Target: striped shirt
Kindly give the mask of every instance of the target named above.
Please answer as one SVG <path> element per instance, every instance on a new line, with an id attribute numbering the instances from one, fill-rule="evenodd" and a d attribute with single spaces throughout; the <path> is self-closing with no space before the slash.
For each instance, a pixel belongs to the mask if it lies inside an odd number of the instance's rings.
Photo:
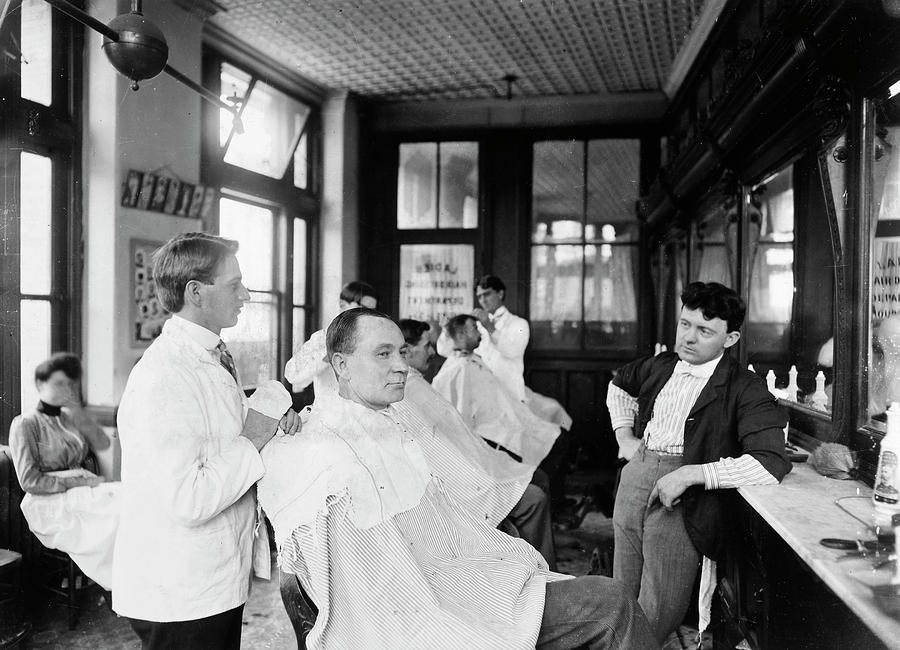
<path id="1" fill-rule="evenodd" d="M 430 456 L 415 438 L 429 438 L 430 432 L 409 432 L 407 426 L 422 426 L 429 419 L 392 406 L 376 412 L 336 396 L 317 404 L 303 434 L 285 441 L 270 455 L 264 454 L 268 473 L 260 483 L 260 500 L 275 525 L 281 569 L 295 574 L 320 611 L 306 643 L 307 648 L 427 648 L 435 650 L 465 648 L 534 648 L 541 623 L 547 582 L 567 578 L 550 572 L 542 557 L 526 542 L 497 531 L 485 518 L 457 501 L 434 466 L 423 489 L 408 475 L 422 472 L 416 456 Z M 312 507 L 289 508 L 297 500 L 312 501 Z M 372 508 L 371 493 L 387 499 Z M 324 491 L 316 487 L 324 471 Z M 464 471 L 462 464 L 452 464 L 452 471 Z M 368 476 L 368 484 L 356 480 Z"/>
<path id="2" fill-rule="evenodd" d="M 652 416 L 644 431 L 644 443 L 647 449 L 660 453 L 682 455 L 684 446 L 684 428 L 691 409 L 720 361 L 722 355 L 697 367 L 679 360 L 672 375 L 660 392 L 654 404 Z M 700 465 L 703 471 L 706 489 L 734 488 L 749 485 L 778 484 L 777 480 L 752 455 L 744 454 L 736 458 L 723 458 L 717 461 Z M 610 412 L 613 430 L 623 427 L 633 427 L 638 411 L 638 399 L 610 382 L 607 397 L 607 406 Z"/>

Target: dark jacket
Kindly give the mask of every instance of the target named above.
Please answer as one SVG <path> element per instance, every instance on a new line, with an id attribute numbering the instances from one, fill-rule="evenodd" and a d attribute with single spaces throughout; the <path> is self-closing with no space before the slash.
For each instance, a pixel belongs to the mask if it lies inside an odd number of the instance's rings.
<path id="1" fill-rule="evenodd" d="M 748 453 L 758 460 L 767 471 L 779 481 L 790 471 L 791 465 L 785 452 L 783 432 L 787 417 L 768 390 L 764 380 L 754 373 L 743 369 L 729 355 L 724 354 L 686 419 L 684 435 L 684 459 L 686 464 L 702 464 Z M 700 553 L 714 560 L 721 559 L 728 537 L 727 516 L 735 512 L 734 492 L 730 490 L 705 490 L 701 484 L 687 489 L 682 497 L 685 525 L 692 542 Z M 659 393 L 671 376 L 679 357 L 675 353 L 667 352 L 656 356 L 639 359 L 621 368 L 611 383 L 638 399 L 638 413 L 634 435 L 641 437 L 652 415 L 655 401 Z"/>

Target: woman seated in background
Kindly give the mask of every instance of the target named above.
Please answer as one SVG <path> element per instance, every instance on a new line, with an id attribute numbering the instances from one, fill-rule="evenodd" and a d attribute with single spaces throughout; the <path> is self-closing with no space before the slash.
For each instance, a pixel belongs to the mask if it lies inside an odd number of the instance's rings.
<path id="1" fill-rule="evenodd" d="M 77 355 L 61 352 L 53 355 L 35 368 L 35 381 L 40 401 L 34 411 L 16 417 L 12 422 L 9 441 L 14 467 L 21 487 L 26 492 L 21 508 L 31 530 L 44 546 L 66 552 L 88 577 L 107 589 L 111 583 L 112 550 L 118 521 L 117 483 L 106 483 L 106 479 L 95 472 L 95 453 L 109 447 L 111 441 L 93 418 L 84 410 L 80 390 L 81 365 Z"/>

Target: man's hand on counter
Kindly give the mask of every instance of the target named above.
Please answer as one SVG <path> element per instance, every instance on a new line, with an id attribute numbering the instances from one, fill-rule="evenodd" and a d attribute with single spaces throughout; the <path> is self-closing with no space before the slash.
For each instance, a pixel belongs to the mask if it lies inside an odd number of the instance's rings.
<path id="1" fill-rule="evenodd" d="M 658 498 L 662 505 L 669 511 L 680 501 L 680 497 L 688 487 L 698 484 L 705 484 L 704 475 L 701 465 L 685 465 L 658 479 L 649 496 L 648 507 Z"/>

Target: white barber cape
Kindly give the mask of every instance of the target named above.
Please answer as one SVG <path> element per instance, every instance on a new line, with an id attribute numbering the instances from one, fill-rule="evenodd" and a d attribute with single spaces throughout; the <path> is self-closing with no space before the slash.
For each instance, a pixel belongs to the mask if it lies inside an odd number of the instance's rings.
<path id="1" fill-rule="evenodd" d="M 521 457 L 525 463 L 536 466 L 542 461 L 552 447 L 560 432 L 559 426 L 537 417 L 527 406 L 515 398 L 488 368 L 478 355 L 454 352 L 442 366 L 432 383 L 433 387 L 458 410 L 467 426 L 477 435 L 500 445 Z"/>
<path id="2" fill-rule="evenodd" d="M 501 306 L 488 316 L 494 327 L 493 332 L 488 332 L 479 320 L 476 324 L 481 336 L 481 342 L 475 350 L 485 364 L 516 399 L 525 403 L 534 414 L 541 418 L 568 430 L 572 428 L 572 418 L 557 400 L 534 391 L 524 384 L 524 355 L 530 339 L 530 327 L 527 320 L 511 313 L 505 306 Z M 436 345 L 437 352 L 448 359 L 453 353 L 453 342 L 443 329 Z"/>
<path id="3" fill-rule="evenodd" d="M 267 470 L 258 487 L 259 500 L 274 526 L 282 570 L 296 574 L 320 612 L 306 642 L 309 648 L 406 648 L 410 649 L 507 648 L 534 648 L 541 623 L 547 581 L 566 578 L 549 572 L 543 559 L 527 542 L 509 537 L 455 501 L 441 479 L 431 473 L 423 448 L 402 422 L 414 423 L 409 413 L 404 416 L 393 406 L 377 412 L 335 395 L 322 395 L 300 436 L 278 436 L 262 451 Z"/>

